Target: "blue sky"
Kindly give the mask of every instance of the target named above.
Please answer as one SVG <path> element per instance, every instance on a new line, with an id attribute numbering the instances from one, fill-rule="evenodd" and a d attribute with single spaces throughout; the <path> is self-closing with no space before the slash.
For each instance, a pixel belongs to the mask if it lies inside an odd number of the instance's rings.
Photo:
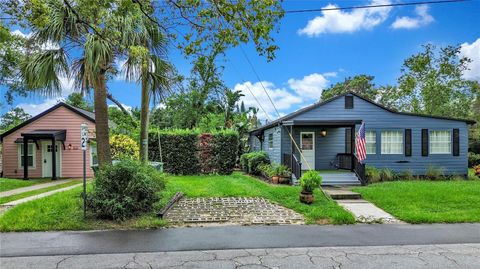
<path id="1" fill-rule="evenodd" d="M 280 33 L 273 34 L 280 49 L 275 60 L 267 63 L 266 58 L 257 55 L 252 44 L 246 44 L 239 48 L 230 49 L 225 57 L 223 78 L 227 85 L 233 89 L 242 90 L 245 95 L 244 100 L 247 106 L 257 106 L 248 89 L 252 90 L 260 101 L 271 118 L 277 118 L 269 102 L 259 81 L 240 50 L 243 49 L 252 63 L 262 82 L 282 114 L 288 113 L 318 100 L 323 89 L 336 82 L 343 81 L 345 77 L 361 74 L 375 75 L 375 83 L 379 85 L 391 84 L 395 85 L 404 59 L 420 51 L 422 44 L 431 43 L 441 46 L 448 45 L 462 45 L 462 54 L 472 58 L 471 69 L 465 76 L 470 79 L 480 80 L 480 1 L 475 0 L 469 2 L 459 3 L 340 11 L 331 11 L 294 14 L 286 14 L 279 24 Z M 120 80 L 113 80 L 108 83 L 110 91 L 124 104 L 132 107 L 139 106 L 140 92 L 138 85 Z M 377 3 L 398 2 L 394 0 L 375 0 L 371 1 L 287 1 L 282 4 L 286 10 L 317 8 L 329 5 L 346 6 Z M 32 114 L 38 113 L 54 104 L 60 98 L 47 98 L 39 96 L 31 96 L 27 98 L 16 98 L 14 105 L 22 107 Z M 181 73 L 188 74 L 190 68 L 187 60 L 172 48 L 169 58 Z M 64 96 L 72 91 L 71 83 L 65 81 Z M 1 113 L 5 113 L 10 107 L 3 107 Z M 261 118 L 267 117 L 262 112 Z"/>

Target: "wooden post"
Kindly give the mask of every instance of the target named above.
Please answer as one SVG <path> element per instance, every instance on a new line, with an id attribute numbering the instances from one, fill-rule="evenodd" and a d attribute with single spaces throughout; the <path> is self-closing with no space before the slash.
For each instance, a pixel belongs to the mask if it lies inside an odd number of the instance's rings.
<path id="1" fill-rule="evenodd" d="M 52 138 L 52 171 L 52 180 L 56 180 L 57 179 L 56 170 L 56 142 L 55 138 Z"/>
<path id="2" fill-rule="evenodd" d="M 24 180 L 28 180 L 29 179 L 28 176 L 28 138 L 29 137 L 25 136 L 23 138 L 23 150 L 24 154 L 23 158 L 24 170 L 23 178 Z"/>

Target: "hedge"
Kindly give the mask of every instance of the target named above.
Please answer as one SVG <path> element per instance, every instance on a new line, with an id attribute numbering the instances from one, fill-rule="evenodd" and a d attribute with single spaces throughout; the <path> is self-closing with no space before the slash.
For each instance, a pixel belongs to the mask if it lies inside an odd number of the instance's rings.
<path id="1" fill-rule="evenodd" d="M 238 133 L 233 131 L 223 131 L 207 134 L 201 134 L 195 130 L 184 130 L 176 129 L 174 130 L 151 131 L 149 135 L 149 159 L 153 161 L 163 161 L 164 165 L 164 171 L 168 173 L 188 175 L 195 174 L 208 174 L 212 173 L 225 174 L 231 174 L 234 168 L 236 162 L 238 149 Z M 158 140 L 160 135 L 162 158 L 160 158 L 160 152 Z"/>
<path id="2" fill-rule="evenodd" d="M 267 153 L 263 151 L 257 151 L 255 152 L 245 153 L 241 155 L 240 161 L 241 169 L 250 174 L 256 175 L 260 175 L 261 173 L 260 166 L 263 164 L 269 164 L 270 162 L 269 157 Z"/>

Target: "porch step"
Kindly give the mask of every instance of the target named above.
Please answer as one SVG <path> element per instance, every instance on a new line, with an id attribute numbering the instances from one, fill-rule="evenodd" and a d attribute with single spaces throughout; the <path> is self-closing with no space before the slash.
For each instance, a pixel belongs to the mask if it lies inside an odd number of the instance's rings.
<path id="1" fill-rule="evenodd" d="M 323 186 L 328 185 L 362 185 L 355 174 L 356 173 L 348 172 L 323 172 L 321 171 L 319 172 L 322 177 L 322 184 Z"/>
<path id="2" fill-rule="evenodd" d="M 361 199 L 361 195 L 358 193 L 353 192 L 348 189 L 344 188 L 327 187 L 322 189 L 333 199 L 336 200 L 354 200 Z"/>

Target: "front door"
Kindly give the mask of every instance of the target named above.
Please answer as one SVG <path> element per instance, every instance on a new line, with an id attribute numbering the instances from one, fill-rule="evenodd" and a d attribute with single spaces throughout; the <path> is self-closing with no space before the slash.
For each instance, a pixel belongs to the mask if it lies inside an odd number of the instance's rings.
<path id="1" fill-rule="evenodd" d="M 302 165 L 302 170 L 316 169 L 315 168 L 315 133 L 313 132 L 301 132 L 300 135 L 300 145 L 302 153 L 301 159 Z"/>
<path id="2" fill-rule="evenodd" d="M 42 177 L 52 177 L 52 145 L 51 141 L 42 141 Z M 57 177 L 61 177 L 61 144 L 60 142 L 56 142 L 55 150 L 56 152 L 56 175 Z"/>

